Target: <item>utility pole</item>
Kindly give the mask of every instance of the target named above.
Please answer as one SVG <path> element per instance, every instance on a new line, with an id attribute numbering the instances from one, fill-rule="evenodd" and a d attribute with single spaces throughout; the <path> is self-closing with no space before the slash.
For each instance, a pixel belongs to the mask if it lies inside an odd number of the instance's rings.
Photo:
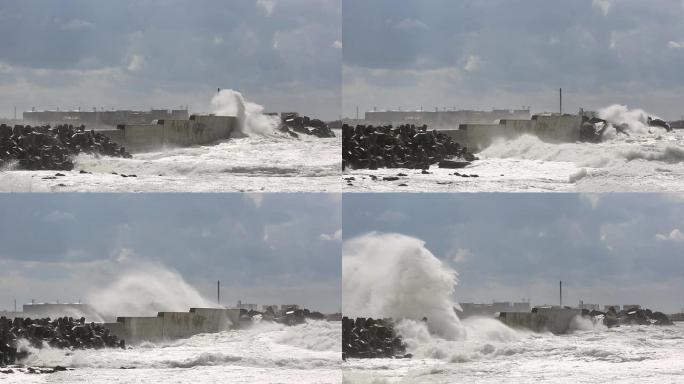
<path id="1" fill-rule="evenodd" d="M 356 109 L 356 120 L 360 119 L 359 118 L 359 108 L 357 104 Z"/>
<path id="2" fill-rule="evenodd" d="M 564 114 L 563 113 L 562 98 L 562 88 L 559 88 L 559 105 L 560 115 Z"/>
<path id="3" fill-rule="evenodd" d="M 219 306 L 221 302 L 220 299 L 220 280 L 218 280 L 217 283 L 217 302 Z"/>
<path id="4" fill-rule="evenodd" d="M 562 300 L 562 281 L 559 281 L 559 297 L 560 305 L 561 309 L 563 307 Z"/>
<path id="5" fill-rule="evenodd" d="M 15 300 L 14 298 L 14 314 L 16 317 L 17 309 L 16 298 Z"/>
<path id="6" fill-rule="evenodd" d="M 17 108 L 18 107 L 14 106 L 14 120 L 18 119 L 17 118 Z"/>

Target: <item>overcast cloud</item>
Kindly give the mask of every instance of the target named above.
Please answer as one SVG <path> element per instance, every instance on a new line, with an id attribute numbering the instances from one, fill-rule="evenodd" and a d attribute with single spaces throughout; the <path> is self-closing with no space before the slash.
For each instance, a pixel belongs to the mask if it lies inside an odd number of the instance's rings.
<path id="1" fill-rule="evenodd" d="M 213 0 L 62 0 L 56 1 L 8 0 L 0 2 L 0 116 L 11 117 L 15 105 L 20 112 L 35 107 L 39 109 L 90 109 L 94 107 L 148 109 L 152 107 L 176 108 L 187 104 L 194 112 L 208 112 L 211 97 L 218 87 L 238 89 L 250 100 L 265 105 L 267 111 L 297 111 L 323 118 L 338 118 L 341 93 L 341 6 L 339 0 L 245 0 L 235 1 Z"/>
<path id="2" fill-rule="evenodd" d="M 377 107 L 381 109 L 432 109 L 436 106 L 461 109 L 517 108 L 529 105 L 536 112 L 558 110 L 558 87 L 564 88 L 564 111 L 575 112 L 580 108 L 595 109 L 616 103 L 642 108 L 666 118 L 674 119 L 684 115 L 684 106 L 681 100 L 684 88 L 684 0 L 644 1 L 640 0 L 407 0 L 398 2 L 391 0 L 343 0 L 343 115 L 354 116 L 357 104 L 361 111 Z"/>
<path id="3" fill-rule="evenodd" d="M 340 196 L 332 194 L 276 194 L 254 195 L 228 194 L 147 194 L 125 195 L 99 194 L 10 194 L 0 199 L 0 309 L 11 309 L 15 298 L 20 304 L 32 301 L 75 301 L 112 283 L 117 277 L 139 265 L 160 264 L 179 273 L 208 300 L 215 300 L 217 279 L 222 281 L 222 303 L 232 305 L 240 298 L 244 302 L 263 304 L 281 304 L 296 303 L 324 311 L 338 311 L 340 304 L 341 251 L 340 247 L 341 227 Z"/>
<path id="4" fill-rule="evenodd" d="M 456 288 L 455 299 L 464 302 L 518 301 L 529 297 L 533 305 L 558 304 L 558 280 L 564 282 L 564 302 L 575 305 L 579 302 L 605 304 L 641 304 L 655 309 L 674 312 L 684 307 L 682 299 L 684 262 L 684 201 L 681 196 L 648 194 L 611 194 L 595 195 L 565 194 L 345 194 L 343 199 L 344 213 L 343 231 L 345 240 L 372 231 L 404 234 L 422 239 L 430 251 L 459 272 L 460 282 Z"/>

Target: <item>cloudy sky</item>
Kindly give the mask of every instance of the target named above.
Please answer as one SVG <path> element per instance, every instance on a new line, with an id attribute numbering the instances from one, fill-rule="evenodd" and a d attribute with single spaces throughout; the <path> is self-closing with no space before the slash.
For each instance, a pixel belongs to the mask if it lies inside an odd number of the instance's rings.
<path id="1" fill-rule="evenodd" d="M 216 279 L 222 281 L 222 304 L 234 304 L 239 298 L 248 303 L 269 304 L 297 303 L 323 311 L 338 311 L 340 306 L 341 230 L 340 196 L 333 194 L 276 194 L 254 195 L 228 194 L 142 194 L 128 195 L 92 194 L 4 194 L 0 199 L 0 309 L 11 309 L 15 298 L 19 305 L 30 301 L 75 302 L 103 289 L 128 272 L 152 265 L 176 271 L 210 301 L 216 298 Z"/>
<path id="2" fill-rule="evenodd" d="M 339 0 L 244 0 L 236 1 L 214 0 L 61 0 L 57 1 L 3 0 L 0 5 L 0 116 L 12 117 L 14 105 L 21 111 L 35 107 L 39 109 L 68 109 L 100 107 L 148 109 L 152 107 L 177 108 L 181 105 L 189 105 L 192 111 L 208 112 L 211 97 L 218 87 L 241 90 L 248 99 L 263 105 L 270 111 L 296 110 L 316 117 L 338 118 L 341 99 L 341 5 Z"/>
<path id="3" fill-rule="evenodd" d="M 639 107 L 665 118 L 674 119 L 684 115 L 684 70 L 684 0 L 678 0 L 458 0 L 408 0 L 399 2 L 392 0 L 343 0 L 343 115 L 354 116 L 357 104 L 362 112 L 377 107 L 381 109 L 418 109 L 421 105 L 428 111 L 436 106 L 463 109 L 517 108 L 529 105 L 533 111 L 558 111 L 558 87 L 564 88 L 564 111 L 577 111 L 580 107 L 595 109 L 616 103 Z"/>
<path id="4" fill-rule="evenodd" d="M 644 194 L 613 194 L 591 195 L 567 194 L 345 194 L 343 199 L 344 211 L 343 231 L 345 240 L 373 231 L 404 234 L 422 239 L 433 254 L 458 271 L 460 282 L 456 288 L 455 299 L 462 302 L 516 301 L 529 297 L 533 305 L 558 304 L 558 280 L 564 281 L 564 302 L 575 305 L 579 302 L 605 304 L 641 304 L 657 310 L 675 312 L 684 306 L 681 293 L 684 289 L 684 200 L 681 196 Z"/>

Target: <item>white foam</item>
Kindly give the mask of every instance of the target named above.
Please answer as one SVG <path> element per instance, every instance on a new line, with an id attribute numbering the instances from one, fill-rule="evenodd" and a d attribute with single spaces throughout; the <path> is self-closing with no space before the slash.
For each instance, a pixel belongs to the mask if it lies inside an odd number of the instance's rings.
<path id="1" fill-rule="evenodd" d="M 343 269 L 342 298 L 343 313 L 348 316 L 421 320 L 426 316 L 429 330 L 447 339 L 459 339 L 464 333 L 454 309 L 455 303 L 452 297 L 457 280 L 457 273 L 433 255 L 421 240 L 400 234 L 382 234 L 373 233 L 345 241 L 343 245 L 342 265 Z"/>

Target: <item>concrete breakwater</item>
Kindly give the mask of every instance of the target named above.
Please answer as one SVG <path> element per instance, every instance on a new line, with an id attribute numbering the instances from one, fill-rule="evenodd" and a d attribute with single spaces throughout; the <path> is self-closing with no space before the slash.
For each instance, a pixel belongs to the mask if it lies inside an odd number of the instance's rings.
<path id="1" fill-rule="evenodd" d="M 81 349 L 125 347 L 125 342 L 111 332 L 109 328 L 102 324 L 92 323 L 86 323 L 85 318 L 75 319 L 71 317 L 63 317 L 52 320 L 48 318 L 39 319 L 23 318 L 8 319 L 0 316 L 0 366 L 14 364 L 27 357 L 30 352 L 19 347 L 19 340 L 24 339 L 34 348 L 41 348 L 46 344 L 51 347 L 56 348 Z"/>
<path id="2" fill-rule="evenodd" d="M 141 317 L 118 317 L 116 321 L 102 324 L 114 335 L 130 344 L 137 344 L 144 341 L 155 342 L 172 340 L 191 337 L 198 334 L 207 333 L 214 333 L 247 327 L 258 321 L 271 321 L 288 325 L 295 325 L 304 323 L 307 319 L 324 320 L 326 316 L 319 312 L 312 312 L 306 309 L 295 309 L 276 314 L 274 311 L 260 311 L 230 308 L 190 308 L 189 312 L 158 312 L 157 316 Z"/>
<path id="3" fill-rule="evenodd" d="M 208 144 L 233 137 L 240 137 L 245 135 L 239 130 L 237 118 L 232 116 L 198 115 L 193 115 L 187 120 L 160 120 L 152 124 L 128 124 L 118 125 L 116 129 L 100 131 L 119 144 L 126 147 L 130 152 L 141 152 L 150 151 L 166 147 L 182 147 Z"/>
<path id="4" fill-rule="evenodd" d="M 406 346 L 399 335 L 394 331 L 394 325 L 391 319 L 383 319 L 361 318 L 351 319 L 347 317 L 343 317 L 342 322 L 342 341 L 343 359 L 352 358 L 394 358 L 396 357 L 407 358 L 413 357 L 409 354 L 406 354 Z"/>
<path id="5" fill-rule="evenodd" d="M 1 123 L 0 128 L 0 166 L 7 162 L 17 161 L 20 168 L 30 170 L 71 170 L 75 167 L 71 158 L 80 153 L 87 153 L 117 157 L 131 157 L 125 149 L 107 136 L 98 131 L 86 131 L 84 126 L 75 127 L 71 125 L 59 125 L 52 127 L 48 125 L 36 127 L 17 125 L 10 127 Z"/>
<path id="6" fill-rule="evenodd" d="M 550 332 L 556 334 L 564 334 L 572 331 L 575 327 L 574 321 L 579 318 L 587 319 L 596 324 L 602 324 L 608 327 L 624 325 L 673 325 L 669 318 L 661 312 L 654 312 L 648 309 L 630 309 L 617 312 L 612 307 L 606 312 L 568 308 L 552 307 L 538 307 L 529 312 L 500 312 L 498 319 L 509 327 L 526 329 L 536 332 Z"/>
<path id="7" fill-rule="evenodd" d="M 135 344 L 145 341 L 155 342 L 189 337 L 203 333 L 214 333 L 237 328 L 240 322 L 240 309 L 214 308 L 192 308 L 187 312 L 159 312 L 155 317 L 118 317 L 116 322 L 111 322 L 102 324 L 114 335 L 130 344 Z"/>
<path id="8" fill-rule="evenodd" d="M 522 328 L 530 330 L 534 332 L 550 332 L 556 334 L 564 334 L 569 332 L 572 328 L 572 321 L 577 317 L 582 315 L 582 311 L 578 309 L 560 308 L 548 307 L 550 308 L 535 308 L 530 312 L 501 312 L 498 319 L 506 325 L 512 328 Z"/>
<path id="9" fill-rule="evenodd" d="M 544 141 L 553 142 L 575 142 L 580 141 L 580 129 L 583 118 L 579 115 L 559 115 L 535 115 L 529 120 L 502 119 L 498 123 L 488 124 L 462 124 L 456 129 L 445 129 L 440 131 L 457 141 L 476 151 L 482 150 L 497 140 L 511 140 L 525 134 L 533 135 Z"/>
<path id="10" fill-rule="evenodd" d="M 465 146 L 461 145 L 456 139 L 440 131 L 428 131 L 427 126 L 417 127 L 413 125 L 389 126 L 376 127 L 372 126 L 359 125 L 352 127 L 345 124 L 342 128 L 343 140 L 343 168 L 362 169 L 394 168 L 427 169 L 433 164 L 459 157 L 463 162 L 450 162 L 464 166 L 477 159 Z"/>

